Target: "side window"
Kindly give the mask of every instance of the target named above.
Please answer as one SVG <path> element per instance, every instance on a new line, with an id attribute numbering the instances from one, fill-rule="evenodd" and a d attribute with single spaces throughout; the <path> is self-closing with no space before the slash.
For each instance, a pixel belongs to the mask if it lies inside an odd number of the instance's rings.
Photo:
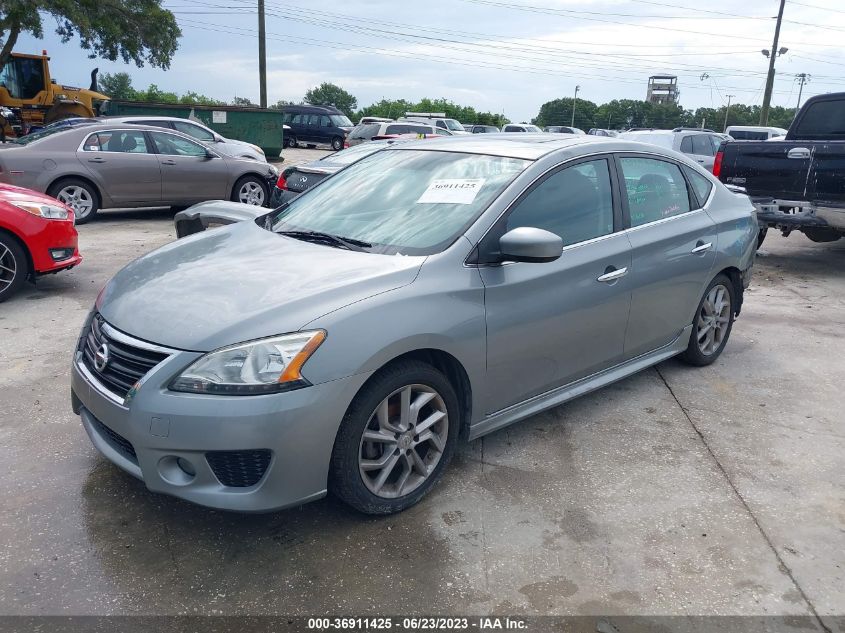
<path id="1" fill-rule="evenodd" d="M 98 151 L 102 150 L 98 132 L 93 134 L 89 135 L 83 144 L 83 151 Z"/>
<path id="2" fill-rule="evenodd" d="M 452 134 L 448 130 L 437 127 L 435 130 L 438 135 L 446 135 L 451 136 Z"/>
<path id="3" fill-rule="evenodd" d="M 675 164 L 660 160 L 645 158 L 624 157 L 620 159 L 627 196 L 632 228 L 666 218 L 682 214 L 690 211 L 690 201 L 686 183 L 679 167 Z"/>
<path id="4" fill-rule="evenodd" d="M 291 113 L 284 112 L 282 116 L 282 122 L 286 124 L 291 122 L 292 118 L 292 117 Z"/>
<path id="5" fill-rule="evenodd" d="M 331 127 L 331 122 L 328 116 L 323 115 L 321 116 L 320 117 L 320 126 L 323 127 Z"/>
<path id="6" fill-rule="evenodd" d="M 403 134 L 408 133 L 409 129 L 408 126 L 398 125 L 391 125 L 386 127 L 385 134 Z"/>
<path id="7" fill-rule="evenodd" d="M 132 120 L 128 122 L 135 124 L 142 125 L 146 125 L 155 127 L 166 128 L 172 128 L 171 123 L 167 121 L 155 120 Z"/>
<path id="8" fill-rule="evenodd" d="M 713 155 L 715 155 L 724 139 L 715 135 L 711 135 L 710 138 L 713 148 Z"/>
<path id="9" fill-rule="evenodd" d="M 202 127 L 186 122 L 177 121 L 172 123 L 176 130 L 189 135 L 201 141 L 214 141 L 214 135 Z"/>
<path id="10" fill-rule="evenodd" d="M 548 230 L 560 236 L 565 246 L 613 233 L 613 210 L 611 182 L 607 160 L 602 159 L 583 163 L 558 171 L 547 178 L 518 203 L 507 218 L 506 230 L 522 227 L 533 227 Z"/>
<path id="11" fill-rule="evenodd" d="M 121 131 L 116 131 L 100 132 L 98 135 L 101 151 L 128 153 L 147 153 L 147 148 L 144 133 L 143 131 Z"/>
<path id="12" fill-rule="evenodd" d="M 680 147 L 680 151 L 686 154 L 690 154 L 694 153 L 693 148 L 692 136 L 685 136 L 682 140 Z"/>
<path id="13" fill-rule="evenodd" d="M 437 121 L 436 122 L 436 127 L 444 129 L 447 129 L 445 122 L 439 120 Z"/>
<path id="14" fill-rule="evenodd" d="M 684 167 L 688 179 L 692 187 L 701 206 L 705 204 L 713 187 L 711 181 L 704 176 L 694 170 Z"/>
<path id="15" fill-rule="evenodd" d="M 154 144 L 159 154 L 183 156 L 193 156 L 197 157 L 206 155 L 206 148 L 198 143 L 170 134 L 155 132 L 151 132 Z"/>
<path id="16" fill-rule="evenodd" d="M 293 116 L 292 123 L 296 124 L 300 124 L 304 123 L 303 120 L 303 115 L 299 114 L 297 114 Z"/>
<path id="17" fill-rule="evenodd" d="M 308 116 L 308 124 L 314 126 L 318 126 L 319 124 L 320 115 L 313 114 Z"/>
<path id="18" fill-rule="evenodd" d="M 699 134 L 692 137 L 693 154 L 699 155 L 712 156 L 715 154 L 709 135 L 703 134 Z"/>

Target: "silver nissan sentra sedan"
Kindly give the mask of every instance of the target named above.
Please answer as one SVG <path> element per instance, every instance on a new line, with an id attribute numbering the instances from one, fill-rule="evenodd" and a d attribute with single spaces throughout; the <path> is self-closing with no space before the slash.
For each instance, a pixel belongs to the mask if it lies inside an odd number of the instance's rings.
<path id="1" fill-rule="evenodd" d="M 144 481 L 148 488 L 212 507 L 243 511 L 269 511 L 317 499 L 331 491 L 361 512 L 383 514 L 399 511 L 419 501 L 441 477 L 459 441 L 476 438 L 676 355 L 695 366 L 712 363 L 724 349 L 750 277 L 758 229 L 752 205 L 681 154 L 642 144 L 590 136 L 477 135 L 402 144 L 373 154 L 330 177 L 285 206 L 258 218 L 191 236 L 158 249 L 126 266 L 105 286 L 83 328 L 72 365 L 72 404 L 97 450 L 121 468 Z"/>

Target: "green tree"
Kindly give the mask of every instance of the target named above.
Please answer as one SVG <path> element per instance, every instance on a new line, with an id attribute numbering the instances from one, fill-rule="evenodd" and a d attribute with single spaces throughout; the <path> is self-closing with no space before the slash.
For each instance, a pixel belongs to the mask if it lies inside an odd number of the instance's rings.
<path id="1" fill-rule="evenodd" d="M 162 0 L 0 0 L 0 40 L 3 44 L 0 50 L 0 69 L 4 66 L 21 33 L 28 33 L 42 39 L 44 30 L 42 18 L 49 17 L 56 21 L 56 31 L 65 43 L 76 37 L 83 49 L 89 51 L 91 58 L 99 57 L 113 61 L 119 58 L 127 63 L 133 62 L 139 67 L 147 63 L 155 67 L 167 69 L 176 50 L 181 32 L 173 14 L 162 7 Z"/>
<path id="2" fill-rule="evenodd" d="M 334 106 L 348 116 L 352 117 L 357 106 L 357 99 L 352 95 L 337 85 L 327 82 L 323 82 L 320 86 L 308 90 L 305 95 L 305 102 L 313 105 L 330 106 Z"/>
<path id="3" fill-rule="evenodd" d="M 533 124 L 542 127 L 553 125 L 561 125 L 568 126 L 572 123 L 573 105 L 572 97 L 556 99 L 543 104 L 537 117 L 531 120 Z M 574 126 L 586 130 L 593 127 L 598 127 L 594 124 L 597 106 L 593 101 L 578 99 L 575 103 L 575 117 Z"/>
<path id="4" fill-rule="evenodd" d="M 252 102 L 249 98 L 245 97 L 241 97 L 235 96 L 233 99 L 231 104 L 235 106 L 248 107 L 258 107 L 258 105 Z"/>
<path id="5" fill-rule="evenodd" d="M 269 109 L 281 109 L 285 106 L 289 105 L 293 105 L 293 102 L 281 99 L 275 103 L 271 105 L 268 105 Z"/>
<path id="6" fill-rule="evenodd" d="M 137 91 L 133 88 L 131 78 L 129 74 L 125 72 L 119 72 L 114 74 L 104 73 L 99 79 L 99 88 L 102 93 L 116 100 L 137 100 Z"/>
<path id="7" fill-rule="evenodd" d="M 366 107 L 357 112 L 353 119 L 357 120 L 364 116 L 376 116 L 390 118 L 399 118 L 404 116 L 406 112 L 442 112 L 449 118 L 453 118 L 463 123 L 501 126 L 510 121 L 502 114 L 496 114 L 488 112 L 480 112 L 469 106 L 461 106 L 443 98 L 437 99 L 425 98 L 417 102 L 413 102 L 403 99 L 391 100 L 383 99 L 376 103 Z"/>

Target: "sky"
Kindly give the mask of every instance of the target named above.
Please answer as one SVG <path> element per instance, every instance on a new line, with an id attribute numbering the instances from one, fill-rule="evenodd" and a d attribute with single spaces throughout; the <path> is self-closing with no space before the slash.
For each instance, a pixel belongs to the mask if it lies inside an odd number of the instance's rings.
<path id="1" fill-rule="evenodd" d="M 543 102 L 572 95 L 578 85 L 578 97 L 600 103 L 616 99 L 644 99 L 650 74 L 677 74 L 683 108 L 722 107 L 730 94 L 732 103 L 761 104 L 768 62 L 760 50 L 771 48 L 779 0 L 550 0 L 432 0 L 412 3 L 393 0 L 266 0 L 268 102 L 302 100 L 306 90 L 327 80 L 354 94 L 360 108 L 382 99 L 440 97 L 484 111 L 503 113 L 512 121 L 527 121 L 536 116 Z M 44 40 L 22 35 L 15 51 L 36 53 L 45 48 L 51 56 L 51 75 L 61 83 L 86 86 L 91 68 L 99 67 L 101 72 L 129 72 L 137 89 L 155 83 L 159 88 L 181 93 L 192 91 L 228 101 L 237 96 L 259 101 L 256 0 L 162 0 L 175 14 L 184 34 L 169 70 L 91 59 L 73 40 L 63 45 L 46 17 Z M 778 58 L 772 105 L 795 106 L 799 97 L 798 72 L 812 75 L 801 96 L 845 90 L 845 4 L 840 0 L 787 0 L 779 45 L 789 50 Z"/>

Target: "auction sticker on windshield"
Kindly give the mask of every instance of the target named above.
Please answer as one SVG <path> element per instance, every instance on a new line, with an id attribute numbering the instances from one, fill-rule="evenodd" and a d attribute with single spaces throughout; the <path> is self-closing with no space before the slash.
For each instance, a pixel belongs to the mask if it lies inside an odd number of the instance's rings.
<path id="1" fill-rule="evenodd" d="M 474 200 L 484 183 L 486 179 L 437 179 L 432 181 L 417 201 L 417 203 L 439 203 L 462 204 L 472 204 Z"/>

